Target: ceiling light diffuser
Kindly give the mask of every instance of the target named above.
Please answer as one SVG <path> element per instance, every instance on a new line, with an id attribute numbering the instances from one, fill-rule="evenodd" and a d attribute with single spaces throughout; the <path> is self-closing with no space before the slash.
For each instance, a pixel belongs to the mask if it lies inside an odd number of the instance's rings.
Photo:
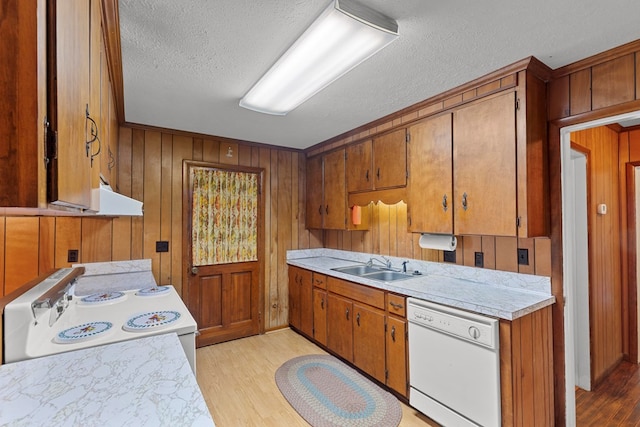
<path id="1" fill-rule="evenodd" d="M 358 3 L 347 0 L 334 0 L 321 14 L 293 45 L 289 48 L 240 101 L 240 106 L 258 112 L 276 115 L 285 115 L 337 79 L 382 49 L 398 37 L 398 26 L 396 21 Z"/>

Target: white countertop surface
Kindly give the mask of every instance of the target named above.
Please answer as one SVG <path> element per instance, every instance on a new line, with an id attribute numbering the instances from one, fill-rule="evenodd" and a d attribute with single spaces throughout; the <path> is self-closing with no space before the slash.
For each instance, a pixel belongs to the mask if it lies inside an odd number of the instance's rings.
<path id="1" fill-rule="evenodd" d="M 366 261 L 371 255 L 353 252 L 325 249 L 289 251 L 287 263 L 296 266 L 331 276 L 404 295 L 471 311 L 482 314 L 507 320 L 513 320 L 552 304 L 556 301 L 550 290 L 550 279 L 546 277 L 495 271 L 491 270 L 415 260 L 409 260 L 408 271 L 419 270 L 422 274 L 408 279 L 389 282 L 369 279 L 332 270 L 331 269 L 353 265 Z M 404 258 L 386 257 L 391 260 L 394 267 L 399 267 Z M 373 257 L 381 259 L 380 254 Z"/>
<path id="2" fill-rule="evenodd" d="M 0 425 L 5 426 L 124 426 L 215 426 L 176 333 L 171 333 L 127 341 L 8 364 L 0 366 Z"/>

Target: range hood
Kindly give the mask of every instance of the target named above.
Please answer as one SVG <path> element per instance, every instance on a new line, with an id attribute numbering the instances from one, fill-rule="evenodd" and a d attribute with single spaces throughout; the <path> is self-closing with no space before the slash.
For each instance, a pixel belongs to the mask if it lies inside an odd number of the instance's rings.
<path id="1" fill-rule="evenodd" d="M 143 203 L 115 192 L 110 186 L 101 182 L 99 188 L 92 189 L 91 211 L 95 212 L 96 215 L 111 216 L 143 216 Z"/>

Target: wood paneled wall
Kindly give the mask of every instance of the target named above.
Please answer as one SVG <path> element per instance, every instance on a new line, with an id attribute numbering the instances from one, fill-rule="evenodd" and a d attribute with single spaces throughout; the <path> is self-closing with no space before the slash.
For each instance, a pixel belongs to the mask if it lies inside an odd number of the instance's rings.
<path id="1" fill-rule="evenodd" d="M 588 184 L 589 250 L 589 277 L 591 344 L 591 372 L 593 384 L 597 383 L 622 357 L 622 306 L 621 231 L 620 222 L 622 213 L 620 208 L 619 137 L 617 132 L 608 127 L 604 126 L 571 133 L 571 141 L 588 150 L 589 180 Z M 607 204 L 607 215 L 597 214 L 596 208 L 600 204 Z"/>

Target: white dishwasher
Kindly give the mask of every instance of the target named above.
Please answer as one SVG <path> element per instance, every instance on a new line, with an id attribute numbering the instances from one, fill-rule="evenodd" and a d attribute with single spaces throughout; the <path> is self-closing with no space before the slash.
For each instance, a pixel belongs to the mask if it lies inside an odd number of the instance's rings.
<path id="1" fill-rule="evenodd" d="M 499 350 L 499 320 L 413 298 L 408 298 L 407 303 L 409 327 L 410 405 L 444 426 L 475 426 L 496 427 L 501 425 L 500 369 Z"/>

